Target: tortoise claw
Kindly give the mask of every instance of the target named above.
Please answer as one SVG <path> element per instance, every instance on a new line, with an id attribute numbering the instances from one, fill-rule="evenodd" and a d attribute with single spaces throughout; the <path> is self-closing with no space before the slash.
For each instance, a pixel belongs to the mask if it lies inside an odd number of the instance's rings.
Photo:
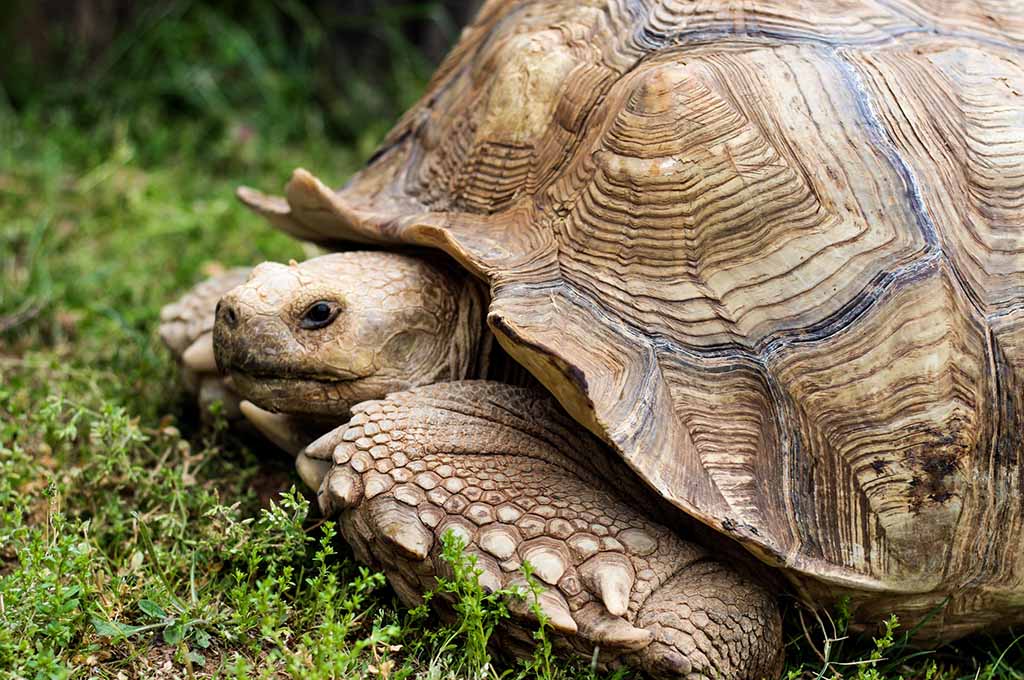
<path id="1" fill-rule="evenodd" d="M 216 402 L 222 402 L 225 408 L 222 413 L 230 421 L 239 420 L 238 397 L 226 379 L 218 373 L 214 353 L 212 331 L 217 303 L 224 294 L 245 281 L 249 274 L 249 269 L 237 268 L 206 280 L 198 284 L 176 301 L 163 307 L 160 316 L 159 336 L 174 357 L 180 362 L 183 381 L 188 391 L 196 393 L 202 417 L 209 418 L 209 406 Z"/>
<path id="2" fill-rule="evenodd" d="M 402 557 L 419 562 L 427 559 L 434 542 L 434 536 L 421 522 L 415 509 L 391 497 L 380 497 L 374 501 L 370 516 L 373 527 L 377 536 L 390 542 L 400 553 Z"/>
<path id="3" fill-rule="evenodd" d="M 316 490 L 320 488 L 324 479 L 332 467 L 330 462 L 309 457 L 303 449 L 296 458 L 295 466 L 297 472 L 304 483 L 311 489 Z"/>
<path id="4" fill-rule="evenodd" d="M 185 349 L 182 355 L 182 360 L 184 367 L 197 373 L 216 373 L 218 369 L 215 358 L 214 351 L 213 336 L 211 332 L 206 332 L 201 335 Z"/>
<path id="5" fill-rule="evenodd" d="M 621 553 L 611 552 L 603 552 L 593 556 L 580 566 L 579 571 L 584 583 L 594 592 L 600 596 L 609 613 L 615 616 L 622 616 L 627 613 L 630 595 L 635 581 L 635 570 L 628 557 Z"/>
<path id="6" fill-rule="evenodd" d="M 576 615 L 580 636 L 593 641 L 600 646 L 620 649 L 626 651 L 637 651 L 646 647 L 653 640 L 653 633 L 649 630 L 637 627 L 630 623 L 620 616 L 611 616 L 607 609 L 596 603 L 588 603 Z"/>
<path id="7" fill-rule="evenodd" d="M 578 631 L 578 625 L 565 598 L 556 588 L 543 588 L 535 597 L 525 578 L 519 577 L 514 579 L 509 583 L 510 587 L 518 588 L 525 595 L 520 599 L 513 600 L 509 605 L 509 610 L 521 617 L 532 620 L 537 620 L 537 616 L 534 606 L 538 607 L 548 619 L 548 624 L 557 632 L 568 635 L 575 635 Z"/>
<path id="8" fill-rule="evenodd" d="M 295 419 L 287 415 L 275 413 L 265 410 L 248 401 L 242 401 L 240 405 L 241 412 L 250 423 L 273 443 L 293 457 L 297 457 L 302 450 L 309 442 L 309 436 Z"/>
<path id="9" fill-rule="evenodd" d="M 360 475 L 346 466 L 335 466 L 324 479 L 319 496 L 321 508 L 325 515 L 329 515 L 336 511 L 344 510 L 354 507 L 361 501 L 363 494 L 363 483 Z"/>
<path id="10" fill-rule="evenodd" d="M 460 537 L 466 552 L 476 556 L 479 585 L 492 593 L 503 587 L 521 589 L 526 596 L 509 601 L 509 638 L 529 639 L 529 630 L 538 618 L 545 619 L 559 646 L 590 657 L 596 646 L 601 667 L 635 664 L 659 678 L 681 678 L 692 672 L 708 677 L 764 678 L 776 672 L 781 648 L 781 631 L 776 602 L 770 593 L 732 567 L 713 560 L 708 551 L 644 517 L 635 501 L 621 498 L 605 479 L 590 477 L 559 450 L 512 419 L 531 410 L 530 393 L 488 382 L 437 384 L 354 407 L 351 420 L 308 447 L 307 455 L 334 465 L 322 484 L 321 503 L 341 512 L 339 526 L 361 559 L 380 565 L 395 582 L 404 602 L 416 602 L 416 595 L 433 589 L 439 576 L 452 573 L 438 540 L 448 531 Z M 533 569 L 532 584 L 520 569 L 528 561 Z M 728 645 L 728 658 L 718 655 L 721 645 Z"/>

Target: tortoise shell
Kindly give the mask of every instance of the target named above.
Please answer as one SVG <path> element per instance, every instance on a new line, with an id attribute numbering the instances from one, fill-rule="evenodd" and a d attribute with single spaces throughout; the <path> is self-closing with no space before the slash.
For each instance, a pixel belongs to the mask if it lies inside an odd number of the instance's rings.
<path id="1" fill-rule="evenodd" d="M 398 124 L 365 169 L 337 193 L 299 169 L 280 199 L 242 188 L 240 197 L 283 229 L 326 246 L 350 241 L 439 247 L 491 286 L 490 326 L 506 350 L 538 377 L 576 419 L 608 442 L 664 498 L 791 574 L 809 600 L 846 591 L 876 598 L 878 610 L 924 611 L 952 596 L 942 617 L 949 633 L 1018 615 L 1024 598 L 1022 467 L 1024 331 L 1024 3 L 1007 0 L 618 0 L 586 1 L 488 2 L 436 74 L 423 98 Z"/>

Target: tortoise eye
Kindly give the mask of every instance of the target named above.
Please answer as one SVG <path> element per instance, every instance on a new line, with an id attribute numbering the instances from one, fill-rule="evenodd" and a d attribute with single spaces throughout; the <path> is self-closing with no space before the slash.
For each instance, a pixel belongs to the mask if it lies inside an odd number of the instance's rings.
<path id="1" fill-rule="evenodd" d="M 328 301 L 318 301 L 310 305 L 304 313 L 300 321 L 301 328 L 308 330 L 314 330 L 323 328 L 331 324 L 337 317 L 340 311 L 340 306 L 336 303 Z"/>

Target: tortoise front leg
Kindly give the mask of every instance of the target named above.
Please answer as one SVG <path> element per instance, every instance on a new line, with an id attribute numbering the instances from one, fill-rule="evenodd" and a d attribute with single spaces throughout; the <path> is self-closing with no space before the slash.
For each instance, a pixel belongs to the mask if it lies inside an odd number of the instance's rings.
<path id="1" fill-rule="evenodd" d="M 482 586 L 494 589 L 522 584 L 521 563 L 528 560 L 545 588 L 538 601 L 557 634 L 558 648 L 590 658 L 596 646 L 603 666 L 636 665 L 657 677 L 759 679 L 777 676 L 782 659 L 781 624 L 775 599 L 755 580 L 645 516 L 644 493 L 622 474 L 611 481 L 602 473 L 620 468 L 607 450 L 560 411 L 545 393 L 488 382 L 459 382 L 421 388 L 355 406 L 351 422 L 307 446 L 304 456 L 334 463 L 321 481 L 319 495 L 325 513 L 340 512 L 341 530 L 361 559 L 384 570 L 402 599 L 414 605 L 445 571 L 439 538 L 448 531 L 458 534 L 476 557 Z M 531 613 L 525 603 L 512 604 L 519 617 L 507 639 L 520 637 Z"/>
<path id="2" fill-rule="evenodd" d="M 212 332 L 217 303 L 224 294 L 246 281 L 251 270 L 247 268 L 235 268 L 199 283 L 174 302 L 167 305 L 161 310 L 159 331 L 160 337 L 180 364 L 184 383 L 189 390 L 196 394 L 202 416 L 206 417 L 212 404 L 219 401 L 223 403 L 225 416 L 233 420 L 240 418 L 239 399 L 236 393 L 226 384 L 215 363 Z"/>

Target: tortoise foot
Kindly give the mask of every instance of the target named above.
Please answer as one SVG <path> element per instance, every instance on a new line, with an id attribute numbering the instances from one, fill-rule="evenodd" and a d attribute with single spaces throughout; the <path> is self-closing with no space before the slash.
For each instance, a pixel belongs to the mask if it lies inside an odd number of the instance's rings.
<path id="1" fill-rule="evenodd" d="M 214 324 L 216 305 L 224 294 L 246 281 L 250 272 L 249 268 L 234 268 L 220 275 L 208 279 L 196 285 L 176 301 L 165 306 L 161 309 L 159 332 L 161 338 L 179 363 L 186 388 L 196 395 L 202 416 L 208 418 L 210 406 L 217 402 L 223 403 L 224 415 L 230 420 L 237 420 L 242 417 L 239 397 L 219 373 L 214 358 L 212 329 Z"/>
<path id="2" fill-rule="evenodd" d="M 449 574 L 440 539 L 447 531 L 458 536 L 475 559 L 481 585 L 493 591 L 527 586 L 522 565 L 527 562 L 540 589 L 535 600 L 555 634 L 556 649 L 590 659 L 596 650 L 600 666 L 637 665 L 656 677 L 758 679 L 774 676 L 782 664 L 781 624 L 775 600 L 761 585 L 644 515 L 652 505 L 620 464 L 541 392 L 486 382 L 462 382 L 429 386 L 355 406 L 350 423 L 323 436 L 304 450 L 302 458 L 332 465 L 320 481 L 319 500 L 326 513 L 339 512 L 341 530 L 361 559 L 385 571 L 401 598 L 411 605 L 436 586 L 435 577 Z M 498 644 L 521 655 L 537 608 L 527 599 L 509 601 L 513 616 Z"/>
<path id="3" fill-rule="evenodd" d="M 765 679 L 778 677 L 782 666 L 781 639 L 781 622 L 775 598 L 763 587 L 727 564 L 712 559 L 698 561 L 677 572 L 652 595 L 639 611 L 635 623 L 653 634 L 653 642 L 639 653 L 640 665 L 655 677 L 680 677 L 713 680 L 732 677 Z"/>

